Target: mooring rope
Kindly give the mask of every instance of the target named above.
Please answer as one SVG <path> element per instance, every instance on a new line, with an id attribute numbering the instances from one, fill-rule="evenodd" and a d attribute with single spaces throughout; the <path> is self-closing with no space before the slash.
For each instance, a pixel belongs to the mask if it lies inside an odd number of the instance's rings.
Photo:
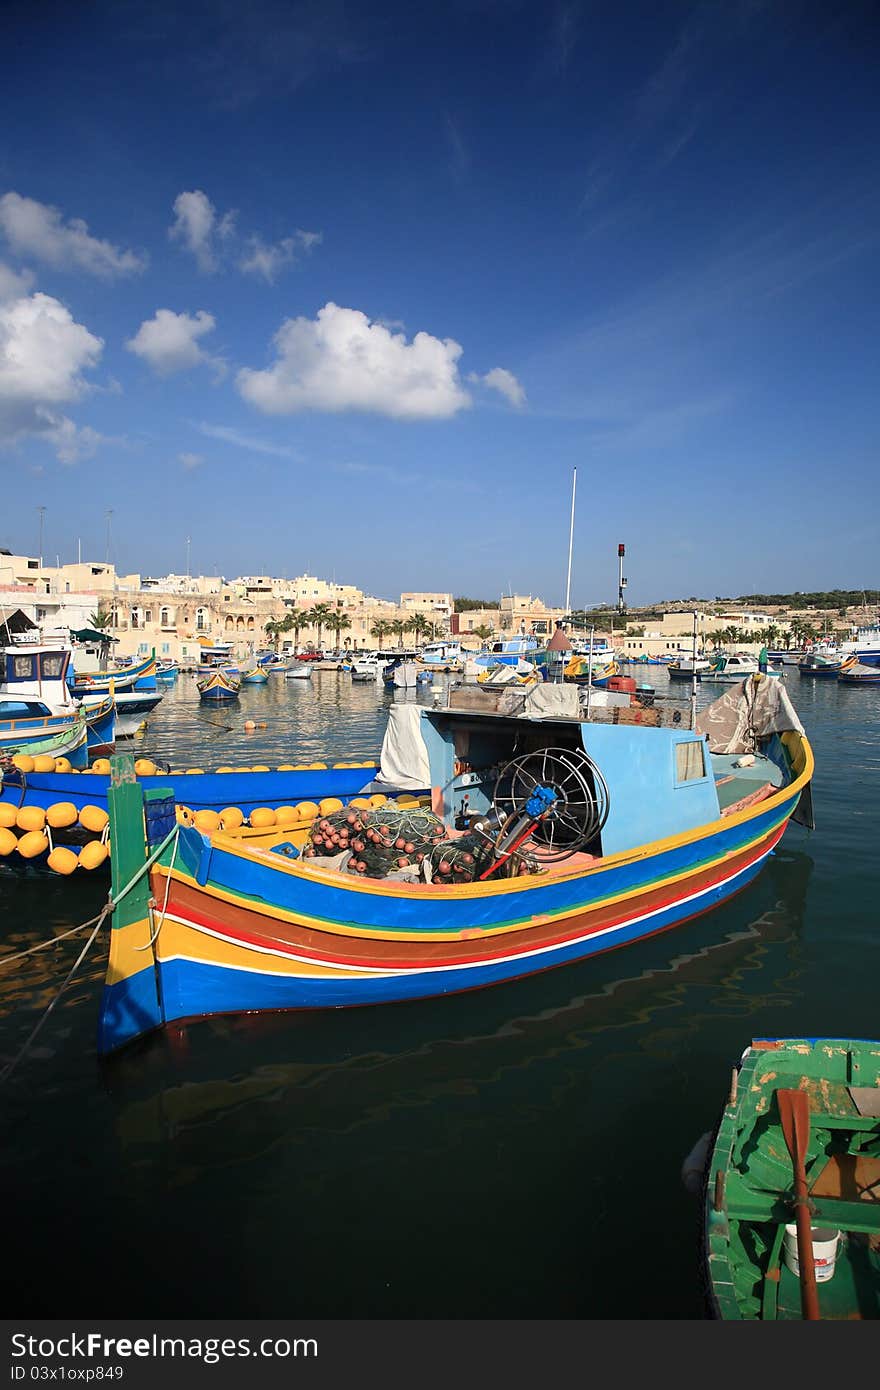
<path id="1" fill-rule="evenodd" d="M 179 834 L 179 826 L 175 825 L 154 851 L 115 897 L 110 894 L 102 911 L 95 917 L 63 934 L 14 955 L 0 958 L 0 967 L 4 964 L 31 954 L 92 925 L 92 932 L 57 993 L 42 1014 L 20 1050 L 0 1073 L 0 1086 L 6 1081 L 26 1055 L 34 1040 L 58 1002 L 85 958 L 105 920 L 149 869 L 171 841 L 175 839 L 172 861 L 177 849 L 176 838 Z"/>

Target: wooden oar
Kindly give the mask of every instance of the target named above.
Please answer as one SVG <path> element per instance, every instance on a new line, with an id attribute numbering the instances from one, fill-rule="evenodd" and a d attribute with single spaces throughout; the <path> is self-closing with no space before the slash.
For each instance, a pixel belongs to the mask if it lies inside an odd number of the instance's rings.
<path id="1" fill-rule="evenodd" d="M 776 1093 L 784 1138 L 792 1161 L 794 1180 L 798 1257 L 800 1272 L 802 1315 L 805 1320 L 820 1319 L 816 1281 L 805 1165 L 805 1156 L 808 1146 L 810 1127 L 808 1099 L 805 1092 L 799 1090 L 779 1089 Z"/>

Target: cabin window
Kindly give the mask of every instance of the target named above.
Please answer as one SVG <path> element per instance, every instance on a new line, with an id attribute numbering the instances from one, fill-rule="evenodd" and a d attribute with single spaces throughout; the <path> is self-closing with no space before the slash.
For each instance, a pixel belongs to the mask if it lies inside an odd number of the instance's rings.
<path id="1" fill-rule="evenodd" d="M 704 746 L 702 741 L 693 740 L 685 742 L 679 742 L 675 744 L 676 785 L 705 778 L 706 774 L 704 754 Z"/>
<path id="2" fill-rule="evenodd" d="M 64 665 L 64 657 L 60 654 L 42 655 L 41 662 L 41 677 L 44 679 L 61 679 Z"/>
<path id="3" fill-rule="evenodd" d="M 29 655 L 13 655 L 10 659 L 12 678 L 21 680 L 36 679 L 36 658 Z"/>

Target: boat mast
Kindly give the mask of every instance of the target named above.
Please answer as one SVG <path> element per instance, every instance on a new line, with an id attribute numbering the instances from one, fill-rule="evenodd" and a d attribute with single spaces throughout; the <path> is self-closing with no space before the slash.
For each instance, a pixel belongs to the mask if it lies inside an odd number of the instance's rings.
<path id="1" fill-rule="evenodd" d="M 691 713 L 690 724 L 691 731 L 695 731 L 696 727 L 697 681 L 697 634 L 698 614 L 696 609 L 693 613 L 692 671 Z"/>
<path id="2" fill-rule="evenodd" d="M 565 596 L 565 618 L 567 622 L 570 617 L 569 607 L 570 603 L 570 587 L 572 563 L 576 484 L 576 475 L 577 471 L 575 466 L 573 473 L 570 528 L 567 577 Z"/>

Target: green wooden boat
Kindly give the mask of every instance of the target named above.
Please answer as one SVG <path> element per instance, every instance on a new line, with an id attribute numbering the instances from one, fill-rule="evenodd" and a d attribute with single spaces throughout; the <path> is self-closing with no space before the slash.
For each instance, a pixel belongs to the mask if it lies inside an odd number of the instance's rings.
<path id="1" fill-rule="evenodd" d="M 709 1148 L 704 1191 L 703 1247 L 710 1316 L 729 1320 L 854 1319 L 880 1318 L 880 1041 L 825 1039 L 754 1040 L 733 1072 L 730 1093 Z M 802 1282 L 796 1237 L 797 1205 L 808 1211 L 815 1263 L 814 1303 L 810 1312 L 808 1264 Z M 801 1158 L 806 1181 L 799 1204 L 796 1171 Z M 794 1138 L 788 1114 L 799 1111 L 803 1122 Z M 809 1251 L 805 1226 L 803 1250 Z"/>

